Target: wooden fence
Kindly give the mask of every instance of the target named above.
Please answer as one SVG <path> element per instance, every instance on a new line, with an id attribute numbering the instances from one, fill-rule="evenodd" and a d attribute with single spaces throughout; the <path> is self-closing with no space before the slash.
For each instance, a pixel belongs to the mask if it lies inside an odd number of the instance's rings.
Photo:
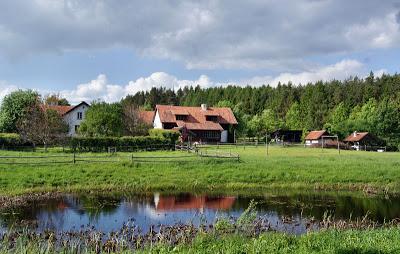
<path id="1" fill-rule="evenodd" d="M 231 151 L 227 152 L 215 150 L 216 149 L 212 150 L 208 149 L 208 147 L 204 146 L 205 147 L 199 146 L 178 145 L 176 145 L 175 150 L 182 151 L 190 153 L 194 153 L 198 155 L 196 156 L 203 157 L 213 158 L 222 159 L 232 159 L 236 160 L 240 163 L 240 155 L 237 153 L 232 153 Z"/>
<path id="2" fill-rule="evenodd" d="M 193 161 L 200 162 L 199 158 L 204 157 L 218 159 L 232 159 L 240 161 L 240 156 L 237 154 L 206 151 L 199 151 L 190 147 L 186 148 L 180 147 L 180 150 L 185 149 L 184 151 L 189 151 L 189 154 L 184 154 L 158 155 L 143 155 L 146 153 L 137 154 L 133 153 L 129 154 L 121 154 L 113 153 L 105 155 L 94 155 L 73 153 L 69 154 L 51 155 L 24 156 L 22 155 L 0 156 L 0 164 L 12 165 L 27 164 L 65 164 L 88 163 L 108 163 L 112 162 L 151 163 L 174 163 L 189 162 Z"/>

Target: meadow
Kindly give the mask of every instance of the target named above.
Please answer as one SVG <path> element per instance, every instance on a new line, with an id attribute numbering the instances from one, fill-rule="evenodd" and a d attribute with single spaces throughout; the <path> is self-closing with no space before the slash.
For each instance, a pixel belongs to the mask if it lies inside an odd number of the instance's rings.
<path id="1" fill-rule="evenodd" d="M 0 159 L 0 163 L 9 163 L 0 165 L 0 196 L 7 196 L 35 192 L 59 191 L 63 192 L 76 191 L 117 191 L 150 192 L 155 191 L 178 192 L 219 192 L 223 193 L 244 192 L 251 192 L 267 190 L 280 190 L 307 191 L 311 190 L 350 191 L 362 191 L 370 193 L 383 193 L 396 194 L 400 192 L 400 158 L 399 153 L 385 153 L 354 151 L 342 151 L 339 155 L 337 150 L 299 147 L 270 147 L 267 155 L 266 148 L 262 146 L 254 147 L 221 147 L 217 150 L 240 154 L 240 161 L 229 159 L 199 158 L 190 153 L 179 151 L 163 151 L 109 154 L 103 153 L 84 153 L 76 156 L 110 156 L 105 158 L 91 158 L 72 164 L 72 154 L 53 149 L 46 153 L 42 151 L 30 152 L 0 151 L 0 156 L 16 156 L 14 159 Z M 139 157 L 165 156 L 172 158 L 144 159 L 138 159 L 132 160 L 131 155 Z M 21 159 L 17 156 L 53 156 L 53 158 Z M 48 163 L 49 160 L 68 163 Z M 203 148 L 209 152 L 217 148 Z M 26 162 L 36 162 L 31 164 L 23 164 Z M 57 158 L 61 155 L 68 158 Z"/>

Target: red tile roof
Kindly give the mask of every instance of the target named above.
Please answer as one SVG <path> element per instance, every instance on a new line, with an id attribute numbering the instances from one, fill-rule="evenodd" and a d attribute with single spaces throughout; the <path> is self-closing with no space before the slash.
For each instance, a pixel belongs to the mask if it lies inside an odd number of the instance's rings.
<path id="1" fill-rule="evenodd" d="M 312 131 L 308 133 L 308 134 L 305 138 L 305 140 L 316 140 L 320 139 L 323 135 L 329 135 L 329 133 L 325 130 L 321 130 L 317 131 Z"/>
<path id="2" fill-rule="evenodd" d="M 43 109 L 49 109 L 57 111 L 59 114 L 63 116 L 64 115 L 72 109 L 75 107 L 71 106 L 66 106 L 50 105 L 42 105 Z"/>
<path id="3" fill-rule="evenodd" d="M 183 126 L 185 123 L 185 127 L 190 130 L 223 130 L 220 124 L 227 124 L 236 125 L 237 121 L 231 109 L 229 108 L 206 108 L 208 109 L 203 111 L 201 107 L 188 107 L 165 105 L 156 105 L 156 109 L 158 112 L 162 123 L 175 123 L 179 126 Z M 177 121 L 175 116 L 181 114 L 188 112 L 186 121 Z M 206 116 L 217 116 L 217 122 L 207 121 Z"/>
<path id="4" fill-rule="evenodd" d="M 142 121 L 147 124 L 152 125 L 153 125 L 153 121 L 155 113 L 154 111 L 140 111 L 139 114 L 139 119 L 140 117 Z"/>
<path id="5" fill-rule="evenodd" d="M 83 102 L 80 103 L 74 106 L 69 106 L 51 105 L 42 105 L 43 109 L 51 109 L 56 111 L 62 116 L 63 116 L 77 107 L 78 107 L 83 104 L 90 106 L 90 105 L 83 101 Z"/>
<path id="6" fill-rule="evenodd" d="M 214 130 L 223 131 L 223 130 L 222 126 L 218 123 L 207 121 L 209 122 L 203 123 L 193 123 L 181 121 L 177 121 L 176 124 L 177 122 L 178 127 L 185 127 L 189 130 Z"/>
<path id="7" fill-rule="evenodd" d="M 358 142 L 365 138 L 369 133 L 367 132 L 356 132 L 358 133 L 353 133 L 344 139 L 345 142 Z"/>
<path id="8" fill-rule="evenodd" d="M 171 113 L 175 115 L 189 115 L 189 112 L 185 109 L 174 109 L 170 111 L 172 112 Z"/>

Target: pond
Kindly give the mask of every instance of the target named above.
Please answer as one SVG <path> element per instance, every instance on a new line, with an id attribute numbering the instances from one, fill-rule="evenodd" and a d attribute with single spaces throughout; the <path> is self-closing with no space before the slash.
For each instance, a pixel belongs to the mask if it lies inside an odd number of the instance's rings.
<path id="1" fill-rule="evenodd" d="M 104 232 L 109 232 L 117 230 L 128 223 L 134 224 L 145 232 L 153 225 L 173 225 L 180 223 L 199 225 L 201 223 L 212 223 L 220 217 L 239 217 L 254 199 L 257 204 L 256 209 L 259 215 L 267 220 L 272 229 L 295 234 L 304 234 L 312 221 L 311 227 L 317 228 L 318 223 L 327 215 L 331 215 L 338 219 L 360 218 L 368 214 L 368 218 L 374 221 L 381 222 L 400 217 L 400 197 L 373 197 L 336 194 L 327 194 L 317 192 L 308 194 L 264 194 L 251 196 L 245 195 L 205 195 L 185 193 L 177 194 L 170 194 L 156 193 L 148 195 L 114 194 L 103 195 L 97 194 L 67 194 L 46 200 L 34 202 L 28 205 L 0 210 L 0 231 L 6 231 L 11 228 L 28 228 L 40 232 L 49 229 L 57 232 L 76 231 L 91 227 Z"/>

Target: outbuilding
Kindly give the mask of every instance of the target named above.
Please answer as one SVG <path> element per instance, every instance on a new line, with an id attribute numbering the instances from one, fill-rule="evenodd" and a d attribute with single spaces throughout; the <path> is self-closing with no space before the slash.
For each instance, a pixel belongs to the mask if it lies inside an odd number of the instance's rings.
<path id="1" fill-rule="evenodd" d="M 321 146 L 323 142 L 325 142 L 323 143 L 335 141 L 334 140 L 332 137 L 323 137 L 326 136 L 330 136 L 329 132 L 325 130 L 313 130 L 315 131 L 310 131 L 306 137 L 305 138 L 305 145 L 308 146 Z"/>
<path id="2" fill-rule="evenodd" d="M 375 136 L 368 132 L 360 132 L 354 131 L 353 133 L 344 139 L 344 141 L 351 149 L 360 150 L 373 150 L 373 149 L 381 146 L 384 145 L 384 142 Z"/>

